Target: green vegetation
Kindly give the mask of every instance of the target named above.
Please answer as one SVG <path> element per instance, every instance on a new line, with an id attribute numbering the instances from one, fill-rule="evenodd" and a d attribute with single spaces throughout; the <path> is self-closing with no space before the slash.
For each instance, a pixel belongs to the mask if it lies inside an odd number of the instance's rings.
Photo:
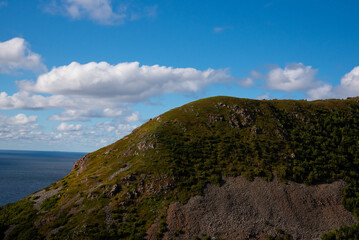
<path id="1" fill-rule="evenodd" d="M 359 235 L 359 224 L 354 224 L 352 227 L 344 226 L 337 230 L 335 230 L 322 236 L 322 240 L 329 240 L 348 239 L 359 239 L 358 237 Z"/>
<path id="2" fill-rule="evenodd" d="M 293 237 L 289 234 L 281 229 L 276 229 L 277 233 L 277 235 L 276 236 L 266 235 L 266 240 L 293 240 Z"/>
<path id="3" fill-rule="evenodd" d="M 44 200 L 45 201 L 41 204 L 40 209 L 45 210 L 49 210 L 54 207 L 61 198 L 61 195 L 57 194 L 58 195 L 55 195 Z"/>
<path id="4" fill-rule="evenodd" d="M 13 204 L 9 204 L 2 207 L 0 209 L 1 214 L 0 219 L 0 236 L 4 236 L 5 231 L 11 226 L 15 226 L 14 227 L 10 234 L 7 239 L 33 239 L 35 240 L 44 238 L 40 235 L 34 227 L 35 220 L 38 215 L 37 211 L 33 207 L 32 202 L 26 199 L 17 202 Z"/>
<path id="5" fill-rule="evenodd" d="M 0 208 L 0 237 L 10 225 L 17 225 L 11 233 L 11 239 L 34 239 L 31 234 L 37 233 L 38 239 L 51 233 L 50 239 L 61 239 L 65 237 L 72 239 L 143 239 L 147 230 L 155 222 L 159 223 L 160 230 L 157 234 L 160 238 L 166 230 L 164 218 L 168 205 L 174 201 L 186 202 L 190 197 L 201 193 L 205 185 L 209 183 L 220 185 L 223 176 L 237 176 L 242 175 L 251 180 L 258 176 L 269 180 L 273 179 L 273 173 L 283 181 L 289 180 L 310 185 L 342 179 L 349 183 L 344 192 L 343 205 L 358 218 L 359 214 L 359 98 L 308 102 L 304 101 L 280 100 L 262 101 L 223 97 L 216 97 L 197 101 L 172 110 L 144 124 L 128 136 L 108 146 L 90 154 L 83 170 L 74 170 L 62 180 L 50 186 L 48 190 L 59 189 L 59 193 L 45 200 L 40 206 L 41 211 L 34 210 L 33 203 L 39 199 L 28 197 L 21 201 Z M 354 239 L 358 238 L 359 224 L 343 227 L 323 236 L 323 239 L 345 239 L 347 235 Z M 291 239 L 284 233 L 278 233 L 277 237 L 269 239 Z"/>

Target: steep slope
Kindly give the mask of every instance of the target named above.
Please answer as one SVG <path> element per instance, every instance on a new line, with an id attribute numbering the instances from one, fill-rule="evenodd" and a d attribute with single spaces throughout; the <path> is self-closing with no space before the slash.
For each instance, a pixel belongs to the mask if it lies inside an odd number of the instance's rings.
<path id="1" fill-rule="evenodd" d="M 193 196 L 202 195 L 206 185 L 210 183 L 218 186 L 225 185 L 226 177 L 243 176 L 249 180 L 259 177 L 271 182 L 274 175 L 283 182 L 291 181 L 311 185 L 333 182 L 340 179 L 345 181 L 347 185 L 343 192 L 343 206 L 357 217 L 359 213 L 359 184 L 358 180 L 359 158 L 358 152 L 359 138 L 359 97 L 345 100 L 308 101 L 280 100 L 263 101 L 223 97 L 214 97 L 197 101 L 172 110 L 152 119 L 122 139 L 106 147 L 85 156 L 76 162 L 71 173 L 47 188 L 31 195 L 18 202 L 0 208 L 0 236 L 12 239 L 144 239 L 149 232 L 158 239 L 164 236 L 184 238 L 185 234 L 182 229 L 170 229 L 167 215 L 170 204 L 177 202 L 184 204 Z M 351 236 L 358 236 L 359 225 L 355 224 L 326 235 L 323 239 L 347 238 Z M 277 239 L 286 235 L 280 230 Z M 258 238 L 272 233 L 263 232 Z M 354 221 L 343 221 L 343 224 L 350 224 Z"/>

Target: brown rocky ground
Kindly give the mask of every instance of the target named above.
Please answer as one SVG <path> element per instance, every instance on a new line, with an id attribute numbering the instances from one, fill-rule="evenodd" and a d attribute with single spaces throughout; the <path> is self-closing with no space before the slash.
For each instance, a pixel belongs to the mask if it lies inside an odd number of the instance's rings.
<path id="1" fill-rule="evenodd" d="M 173 203 L 169 206 L 167 213 L 167 224 L 168 229 L 163 238 L 186 239 L 193 240 L 195 236 L 202 236 L 202 234 L 213 237 L 227 239 L 264 239 L 266 234 L 276 235 L 276 229 L 281 229 L 290 234 L 296 239 L 319 239 L 322 234 L 345 224 L 350 225 L 356 221 L 353 215 L 345 209 L 341 203 L 342 197 L 342 190 L 345 184 L 342 180 L 329 184 L 323 184 L 312 186 L 290 182 L 286 184 L 276 179 L 270 182 L 257 177 L 252 183 L 241 176 L 236 178 L 226 178 L 224 185 L 220 187 L 211 185 L 207 186 L 203 196 L 196 196 L 190 199 L 187 204 Z M 149 239 L 155 239 L 153 232 L 159 228 L 154 224 L 149 230 Z"/>

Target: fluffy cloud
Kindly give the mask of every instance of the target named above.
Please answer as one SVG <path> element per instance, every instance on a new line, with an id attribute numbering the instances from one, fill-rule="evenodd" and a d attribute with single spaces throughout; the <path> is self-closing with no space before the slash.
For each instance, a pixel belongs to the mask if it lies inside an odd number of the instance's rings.
<path id="1" fill-rule="evenodd" d="M 88 18 L 103 24 L 110 24 L 118 21 L 124 18 L 125 16 L 124 14 L 118 13 L 113 12 L 113 10 L 110 4 L 110 0 L 65 0 L 64 3 L 64 7 L 69 15 L 70 16 L 75 19 Z"/>
<path id="2" fill-rule="evenodd" d="M 156 65 L 150 66 L 144 65 L 140 66 L 138 62 L 122 63 L 115 65 L 111 65 L 105 62 L 82 64 L 74 62 L 66 66 L 54 68 L 49 72 L 39 76 L 36 83 L 22 80 L 19 84 L 20 89 L 25 91 L 60 95 L 77 96 L 81 96 L 97 98 L 113 98 L 127 102 L 137 102 L 159 94 L 185 92 L 196 92 L 208 85 L 212 83 L 227 82 L 234 79 L 226 73 L 226 70 L 216 70 L 210 69 L 202 71 L 192 68 L 175 68 Z"/>
<path id="3" fill-rule="evenodd" d="M 248 87 L 252 85 L 253 85 L 254 81 L 253 78 L 249 77 L 241 79 L 240 79 L 238 83 L 243 87 Z"/>
<path id="4" fill-rule="evenodd" d="M 24 90 L 19 92 L 12 95 L 8 95 L 5 91 L 0 93 L 0 109 L 6 110 L 11 109 L 39 109 L 60 108 L 68 108 L 76 105 L 76 101 L 70 98 L 60 95 L 49 96 L 47 97 L 40 95 L 32 95 Z"/>
<path id="5" fill-rule="evenodd" d="M 238 79 L 238 84 L 241 86 L 246 88 L 252 86 L 257 78 L 258 79 L 259 79 L 263 77 L 259 72 L 252 70 L 250 73 L 249 77 Z"/>
<path id="6" fill-rule="evenodd" d="M 93 126 L 89 127 L 87 134 L 90 135 L 93 140 L 93 145 L 96 146 L 105 146 L 116 141 L 121 137 L 119 136 L 124 136 L 130 134 L 136 127 L 136 126 L 124 123 L 114 121 L 110 122 L 111 121 L 107 121 L 105 122 L 101 122 L 97 123 Z M 102 139 L 99 141 L 97 140 Z M 96 138 L 93 137 L 96 136 Z"/>
<path id="7" fill-rule="evenodd" d="M 24 125 L 36 122 L 38 117 L 36 115 L 30 116 L 28 116 L 22 113 L 21 113 L 14 116 L 10 117 L 4 115 L 0 115 L 1 123 L 2 126 L 7 125 Z"/>
<path id="8" fill-rule="evenodd" d="M 359 96 L 359 66 L 355 67 L 348 73 L 343 76 L 338 86 L 333 86 L 330 84 L 316 80 L 315 77 L 318 70 L 314 69 L 310 66 L 306 66 L 301 63 L 295 63 L 284 66 L 284 69 L 278 67 L 271 69 L 267 74 L 261 74 L 252 71 L 250 77 L 243 79 L 238 83 L 245 87 L 245 80 L 248 79 L 248 81 L 258 79 L 265 79 L 267 88 L 286 92 L 300 91 L 306 94 L 308 100 L 338 98 L 343 98 Z M 256 97 L 261 99 L 269 97 L 266 95 Z"/>
<path id="9" fill-rule="evenodd" d="M 56 129 L 59 131 L 67 132 L 70 131 L 78 131 L 82 129 L 82 125 L 80 124 L 75 124 L 77 125 L 72 124 L 68 124 L 63 122 L 63 123 L 60 124 Z"/>
<path id="10" fill-rule="evenodd" d="M 31 94 L 25 91 L 21 91 L 10 96 L 4 92 L 0 92 L 0 109 L 8 110 L 11 109 L 27 109 L 36 110 L 59 109 L 65 109 L 65 111 L 54 115 L 49 118 L 50 120 L 63 121 L 87 121 L 93 118 L 102 118 L 100 117 L 110 118 L 122 116 L 128 108 L 126 103 L 119 102 L 113 99 L 98 99 L 95 101 L 90 97 L 57 95 L 43 96 L 39 94 Z"/>
<path id="11" fill-rule="evenodd" d="M 353 68 L 350 72 L 344 75 L 341 80 L 340 85 L 333 87 L 332 85 L 328 84 L 324 84 L 316 88 L 309 90 L 307 94 L 309 99 L 320 99 L 337 98 L 341 98 L 354 97 L 359 96 L 359 66 Z"/>
<path id="12" fill-rule="evenodd" d="M 213 83 L 224 83 L 238 80 L 228 75 L 226 70 L 217 70 L 209 69 L 202 71 L 192 68 L 175 68 L 156 65 L 150 66 L 144 65 L 140 66 L 139 62 L 126 63 L 122 63 L 115 65 L 111 65 L 105 62 L 95 63 L 81 64 L 74 62 L 68 65 L 54 68 L 50 71 L 39 76 L 36 82 L 26 81 L 22 81 L 18 82 L 19 92 L 9 96 L 6 92 L 0 92 L 0 109 L 64 109 L 64 112 L 51 116 L 49 120 L 66 121 L 86 121 L 91 118 L 98 117 L 110 118 L 123 116 L 125 111 L 134 103 L 149 99 L 149 98 L 169 93 L 194 93 L 202 90 L 207 86 Z M 127 118 L 127 122 L 136 121 L 139 116 L 135 114 Z"/>
<path id="13" fill-rule="evenodd" d="M 63 146 L 66 149 L 72 151 L 74 143 L 79 146 L 83 146 L 88 149 L 95 149 L 109 144 L 130 133 L 136 127 L 118 119 L 115 119 L 111 121 L 99 122 L 89 125 L 62 123 L 55 127 L 52 132 L 42 131 L 42 127 L 37 122 L 37 116 L 29 116 L 22 113 L 13 116 L 7 116 L 0 113 L 0 142 L 11 141 L 15 141 L 20 144 L 27 144 L 36 142 L 44 146 L 59 145 Z"/>
<path id="14" fill-rule="evenodd" d="M 113 118 L 118 117 L 122 115 L 124 110 L 119 109 L 115 109 L 105 108 L 105 109 L 98 111 L 79 109 L 69 109 L 59 114 L 56 114 L 50 117 L 49 120 L 62 121 L 87 121 L 91 119 L 89 118 L 102 118 L 100 117 L 107 118 Z"/>
<path id="15" fill-rule="evenodd" d="M 62 112 L 59 114 L 52 115 L 49 119 L 49 120 L 58 121 L 88 121 L 89 119 L 89 115 L 91 115 L 89 110 L 79 110 L 69 109 Z"/>
<path id="16" fill-rule="evenodd" d="M 35 122 L 37 121 L 37 117 L 36 115 L 30 116 L 29 117 L 24 114 L 20 113 L 13 117 L 8 118 L 8 122 L 9 124 L 22 125 Z"/>
<path id="17" fill-rule="evenodd" d="M 286 91 L 288 92 L 293 91 L 299 91 L 306 90 L 312 88 L 317 84 L 314 82 L 314 78 L 317 72 L 318 71 L 310 66 L 305 66 L 301 63 L 295 63 L 287 65 L 284 69 L 280 68 L 273 69 L 268 73 L 267 80 L 267 84 L 268 88 L 275 90 Z"/>
<path id="18" fill-rule="evenodd" d="M 333 91 L 333 87 L 329 84 L 325 84 L 321 86 L 308 90 L 307 95 L 309 100 L 322 99 L 327 99 L 335 97 Z"/>
<path id="19" fill-rule="evenodd" d="M 39 145 L 52 147 L 55 146 L 61 146 L 61 150 L 73 151 L 75 145 L 84 149 L 90 149 L 94 150 L 109 144 L 130 133 L 130 132 L 137 127 L 116 119 L 111 121 L 99 122 L 90 125 L 74 124 L 61 123 L 51 132 L 43 131 L 41 126 L 37 122 L 37 116 L 29 116 L 22 113 L 12 116 L 7 116 L 0 113 L 0 142 L 4 144 L 9 141 L 13 141 L 22 146 L 27 146 L 27 144 L 34 144 L 34 142 L 38 143 Z"/>
<path id="20" fill-rule="evenodd" d="M 345 94 L 348 96 L 358 96 L 359 94 L 359 66 L 357 66 L 344 76 L 341 80 L 340 89 L 338 89 L 338 94 L 342 95 Z"/>
<path id="21" fill-rule="evenodd" d="M 139 121 L 140 116 L 139 112 L 133 112 L 133 113 L 125 118 L 127 122 L 135 122 Z"/>
<path id="22" fill-rule="evenodd" d="M 212 83 L 223 83 L 239 81 L 228 74 L 226 69 L 215 70 L 209 69 L 203 71 L 192 68 L 177 68 L 155 65 L 151 66 L 141 65 L 137 62 L 128 62 L 112 65 L 105 62 L 96 63 L 92 62 L 85 64 L 74 62 L 66 66 L 55 67 L 49 72 L 40 75 L 36 82 L 22 80 L 18 82 L 19 92 L 9 95 L 5 92 L 0 92 L 0 110 L 19 109 L 44 110 L 51 109 L 59 109 L 64 111 L 50 116 L 48 120 L 63 121 L 87 121 L 93 118 L 123 118 L 127 123 L 139 121 L 139 113 L 129 111 L 132 104 L 157 96 L 170 93 L 195 93 L 202 90 Z"/>
<path id="23" fill-rule="evenodd" d="M 39 126 L 36 122 L 37 120 L 37 116 L 28 116 L 24 114 L 21 113 L 11 117 L 0 114 L 0 139 L 11 139 L 15 140 L 22 139 L 30 139 L 33 137 L 39 138 L 38 137 L 42 133 L 38 130 Z"/>
<path id="24" fill-rule="evenodd" d="M 111 120 L 113 121 L 98 122 L 93 125 L 85 125 L 61 123 L 56 129 L 56 132 L 53 132 L 48 135 L 49 142 L 57 143 L 61 143 L 63 145 L 70 146 L 75 140 L 77 144 L 79 144 L 92 147 L 93 148 L 101 147 L 112 143 L 117 140 L 122 136 L 126 135 L 132 132 L 132 130 L 137 127 L 117 120 Z"/>
<path id="25" fill-rule="evenodd" d="M 134 6 L 130 6 L 123 3 L 114 7 L 111 1 L 112 0 L 53 0 L 47 3 L 44 9 L 48 12 L 54 14 L 61 14 L 69 17 L 76 20 L 83 19 L 89 19 L 97 23 L 102 24 L 108 25 L 119 24 L 123 23 L 126 19 L 133 20 L 139 19 L 143 16 L 151 17 L 156 15 L 156 6 L 154 6 L 139 8 Z"/>
<path id="26" fill-rule="evenodd" d="M 115 121 L 106 121 L 104 122 L 99 122 L 95 124 L 95 126 L 88 128 L 93 131 L 92 132 L 92 133 L 96 133 L 97 131 L 111 133 L 115 135 L 113 136 L 126 135 L 132 132 L 136 127 L 136 126 L 121 122 Z"/>
<path id="27" fill-rule="evenodd" d="M 20 69 L 25 70 L 37 71 L 46 70 L 46 68 L 43 64 L 40 55 L 32 52 L 29 48 L 28 43 L 24 39 L 20 38 L 14 38 L 4 42 L 0 42 L 0 72 L 5 73 L 12 73 L 12 72 Z"/>

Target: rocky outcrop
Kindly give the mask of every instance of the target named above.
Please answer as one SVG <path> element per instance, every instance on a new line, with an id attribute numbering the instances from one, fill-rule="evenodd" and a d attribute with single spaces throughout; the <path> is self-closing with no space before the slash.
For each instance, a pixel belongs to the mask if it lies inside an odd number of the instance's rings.
<path id="1" fill-rule="evenodd" d="M 39 210 L 40 209 L 40 205 L 47 199 L 57 194 L 62 188 L 63 187 L 60 187 L 56 189 L 47 190 L 45 189 L 37 192 L 32 195 L 32 199 L 35 203 L 34 205 L 35 209 Z"/>
<path id="2" fill-rule="evenodd" d="M 75 162 L 73 167 L 72 170 L 72 171 L 76 171 L 74 170 L 78 169 L 77 171 L 77 175 L 78 175 L 83 172 L 86 168 L 86 165 L 89 159 L 89 156 L 86 154 L 85 156 L 79 159 Z"/>
<path id="3" fill-rule="evenodd" d="M 126 165 L 126 166 L 120 169 L 111 175 L 109 178 L 110 181 L 114 178 L 119 174 L 123 172 L 128 170 L 131 166 L 132 165 Z"/>
<path id="4" fill-rule="evenodd" d="M 115 196 L 116 194 L 120 192 L 121 188 L 118 184 L 114 184 L 111 189 L 111 190 L 106 193 L 106 196 L 111 197 Z"/>
<path id="5" fill-rule="evenodd" d="M 168 230 L 165 234 L 165 239 L 175 238 L 180 239 L 192 239 L 203 234 L 213 237 L 225 239 L 265 239 L 265 235 L 276 235 L 279 229 L 290 234 L 296 239 L 319 239 L 322 234 L 345 224 L 350 225 L 356 221 L 353 215 L 345 209 L 341 203 L 342 197 L 342 190 L 345 185 L 344 181 L 338 181 L 331 184 L 322 184 L 315 186 L 309 186 L 292 182 L 285 184 L 276 179 L 270 182 L 257 178 L 251 182 L 242 177 L 226 178 L 224 185 L 220 187 L 211 185 L 207 186 L 203 196 L 192 197 L 187 204 L 173 203 L 169 206 L 167 213 L 167 226 Z"/>

